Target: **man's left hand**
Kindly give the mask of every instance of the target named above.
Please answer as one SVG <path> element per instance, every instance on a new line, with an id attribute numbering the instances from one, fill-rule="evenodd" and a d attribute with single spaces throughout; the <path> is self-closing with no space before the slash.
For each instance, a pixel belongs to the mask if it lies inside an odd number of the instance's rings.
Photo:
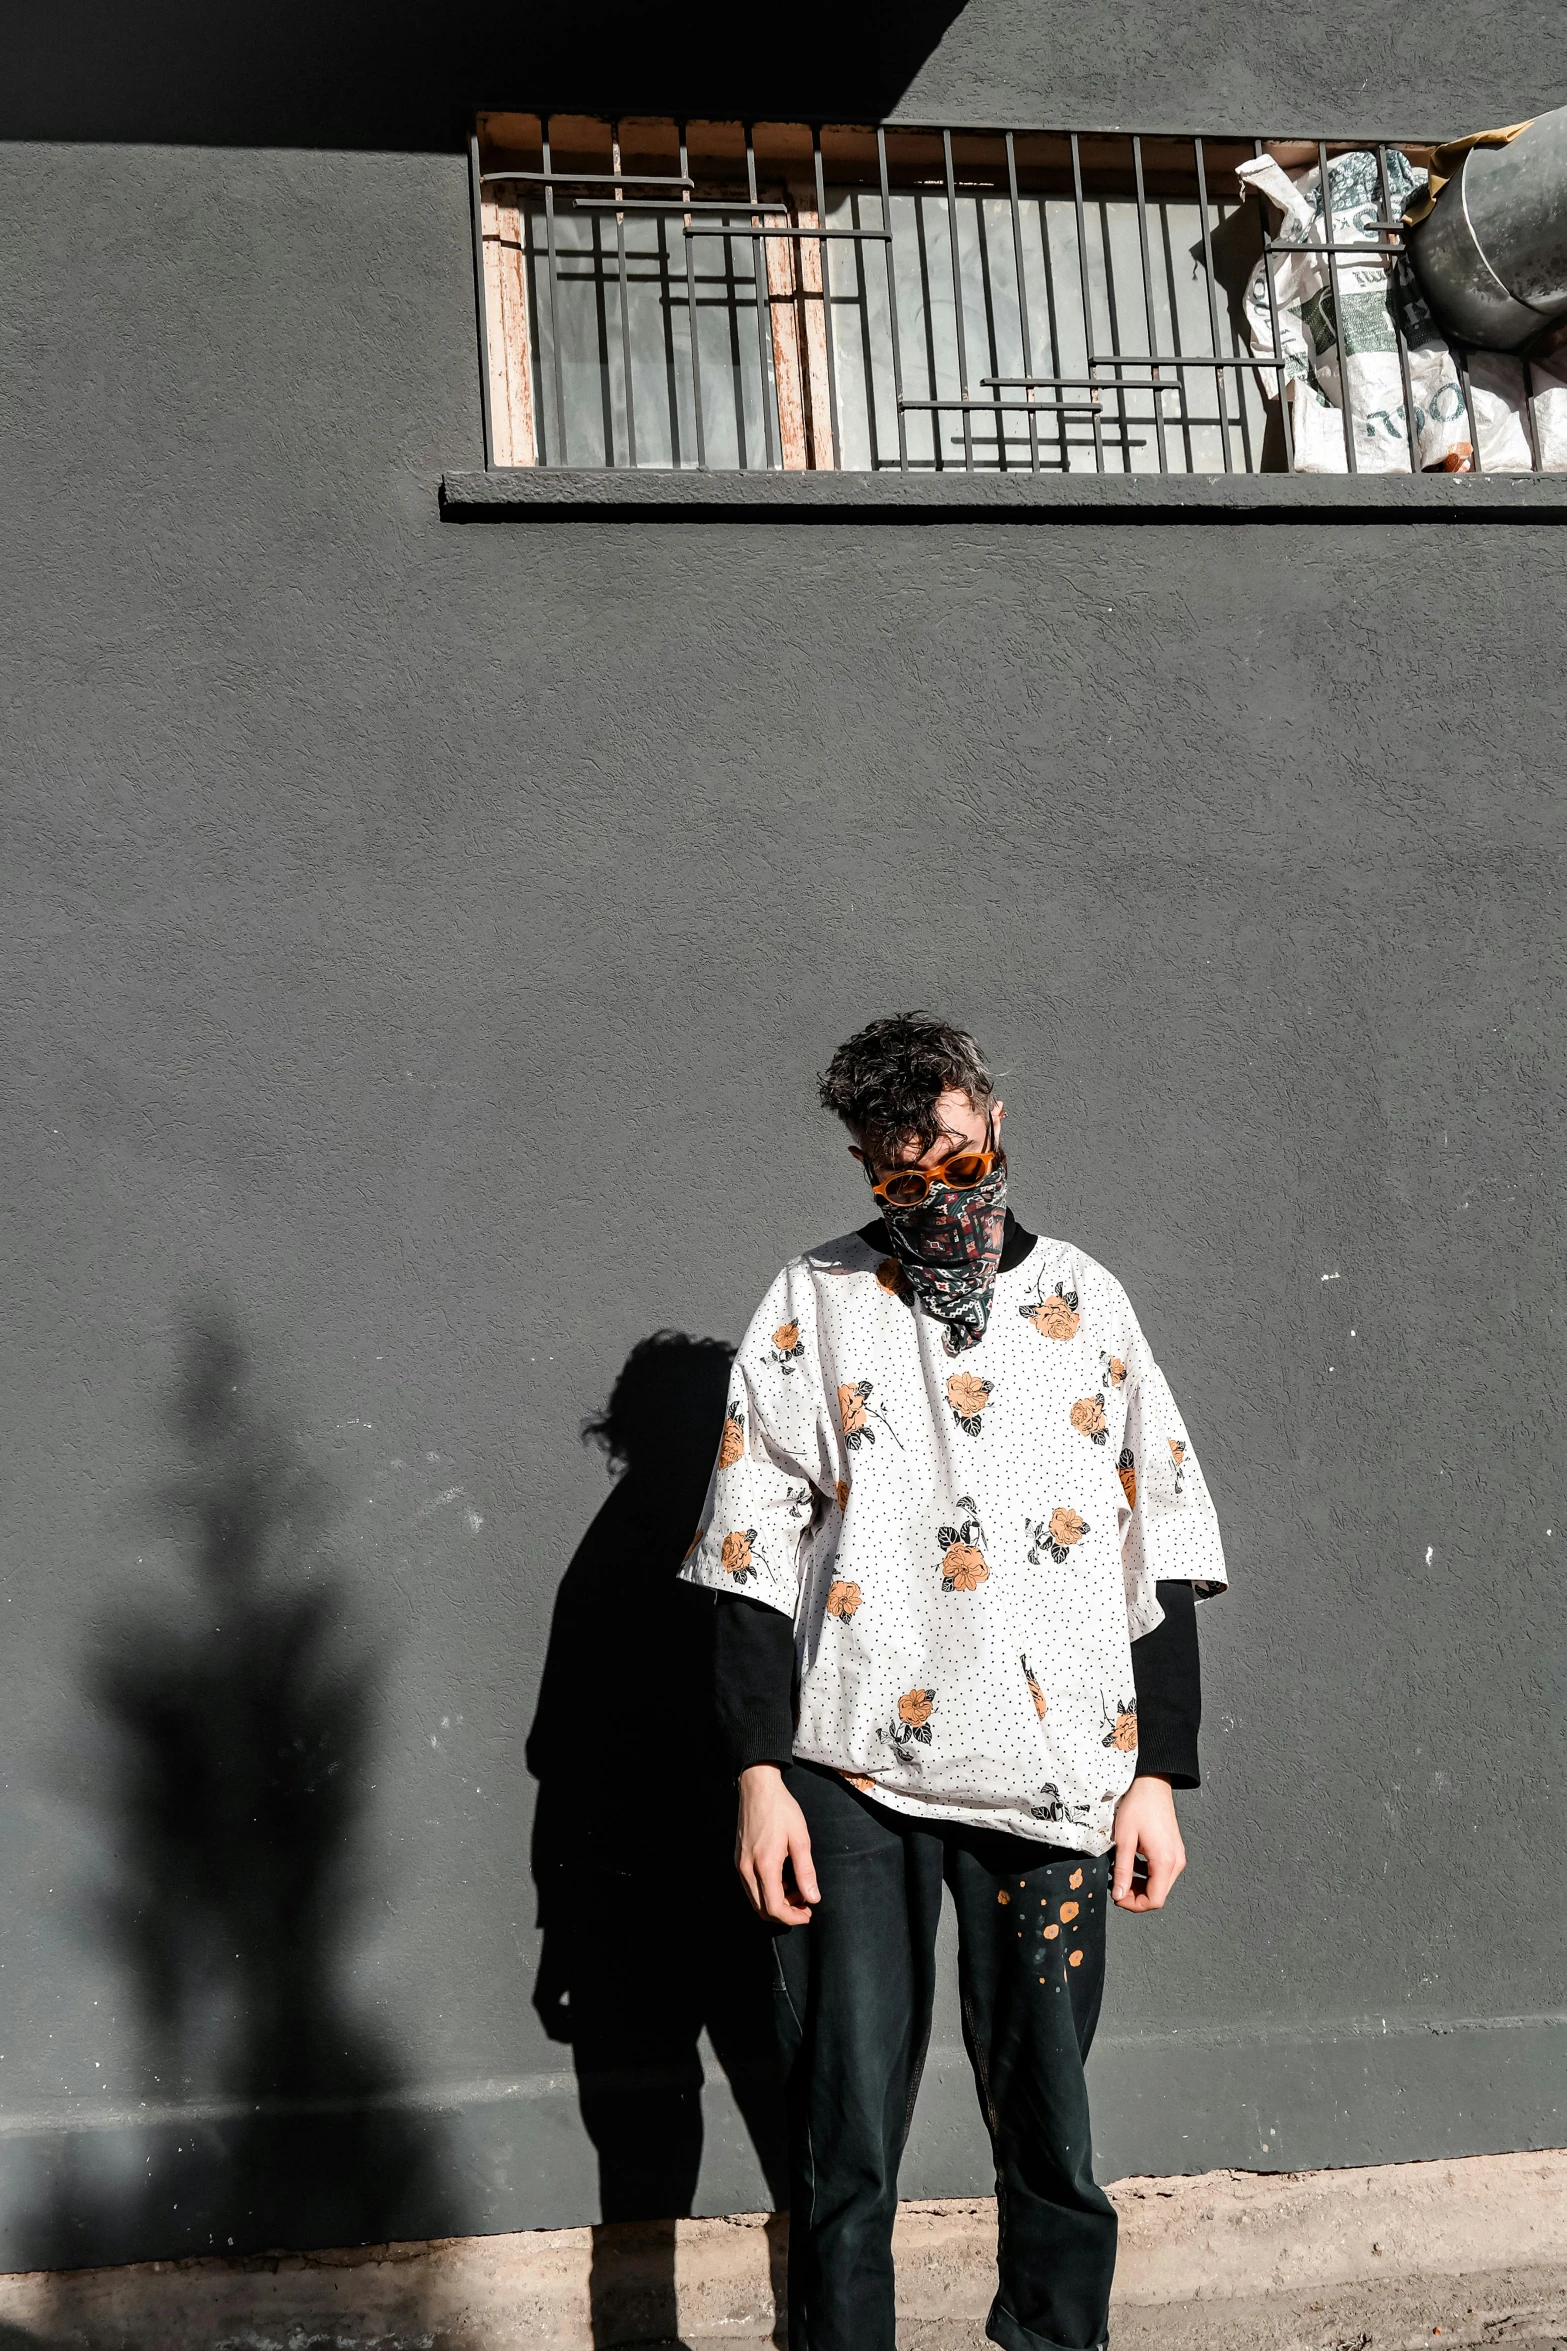
<path id="1" fill-rule="evenodd" d="M 1118 1907 L 1137 1912 L 1161 1909 L 1187 1861 L 1169 1780 L 1152 1775 L 1136 1778 L 1118 1804 L 1114 1820 L 1114 1864 L 1111 1896 Z M 1147 1868 L 1146 1887 L 1134 1888 L 1134 1863 L 1141 1853 Z"/>

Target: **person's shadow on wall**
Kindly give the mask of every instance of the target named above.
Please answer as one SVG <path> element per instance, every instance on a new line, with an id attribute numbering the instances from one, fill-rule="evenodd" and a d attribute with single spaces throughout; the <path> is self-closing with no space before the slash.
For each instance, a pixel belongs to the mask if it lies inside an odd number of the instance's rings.
<path id="1" fill-rule="evenodd" d="M 532 1853 L 543 1941 L 534 2003 L 551 2037 L 572 2045 L 582 2119 L 597 2152 L 603 2224 L 594 2237 L 593 2322 L 596 2343 L 677 2339 L 673 2222 L 692 2213 L 703 2146 L 699 2036 L 704 2026 L 755 2145 L 771 2196 L 770 2263 L 781 2326 L 787 2181 L 783 2114 L 771 2010 L 768 1932 L 750 1911 L 733 1866 L 735 1791 L 716 1733 L 711 1683 L 712 1599 L 676 1577 L 695 1530 L 720 1436 L 732 1349 L 665 1330 L 639 1342 L 621 1370 L 604 1412 L 584 1433 L 602 1445 L 619 1478 L 569 1562 L 558 1593 L 527 1763 L 540 1784 Z"/>

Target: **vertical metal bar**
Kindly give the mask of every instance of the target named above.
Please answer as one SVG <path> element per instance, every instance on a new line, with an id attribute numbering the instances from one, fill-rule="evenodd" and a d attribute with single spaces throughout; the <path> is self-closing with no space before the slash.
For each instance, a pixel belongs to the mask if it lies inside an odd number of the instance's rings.
<path id="1" fill-rule="evenodd" d="M 1104 473 L 1103 429 L 1096 368 L 1093 358 L 1094 338 L 1086 246 L 1085 214 L 1078 133 L 1070 134 L 1081 299 L 1083 315 L 1086 370 L 1091 386 L 1092 429 L 1096 471 Z"/>
<path id="2" fill-rule="evenodd" d="M 1120 353 L 1122 346 L 1117 298 L 1116 277 L 1108 201 L 1101 197 L 1096 207 L 1099 223 L 1101 246 L 1105 259 L 1105 295 L 1110 333 L 1110 348 L 1117 402 L 1116 424 L 1123 474 L 1132 472 L 1129 404 L 1126 397 L 1127 381 Z"/>
<path id="3" fill-rule="evenodd" d="M 1269 248 L 1268 216 L 1258 200 L 1262 221 L 1263 254 L 1262 263 L 1268 298 L 1276 374 L 1275 380 L 1285 452 L 1287 473 L 1294 473 L 1293 436 L 1287 382 L 1284 367 L 1272 254 Z M 1254 156 L 1260 158 L 1264 151 L 1262 140 L 1254 139 Z"/>
<path id="4" fill-rule="evenodd" d="M 1159 350 L 1154 310 L 1141 137 L 1135 134 L 1132 140 L 1141 261 L 1145 299 L 1145 313 L 1149 353 Z M 1167 452 L 1160 371 L 1156 365 L 1151 370 L 1159 470 L 1161 475 L 1168 472 Z"/>
<path id="5" fill-rule="evenodd" d="M 1091 355 L 1095 344 L 1095 322 L 1092 318 L 1092 300 L 1088 291 L 1088 232 L 1083 225 L 1083 159 L 1078 153 L 1078 134 L 1071 134 L 1071 194 L 1078 216 L 1078 285 L 1083 295 L 1083 353 L 1090 383 L 1088 399 L 1092 405 L 1092 426 L 1095 430 L 1095 473 L 1104 473 L 1104 419 L 1099 414 L 1099 372 Z"/>
<path id="6" fill-rule="evenodd" d="M 1171 340 L 1175 363 L 1172 368 L 1178 406 L 1182 451 L 1187 473 L 1195 470 L 1189 374 L 1187 369 L 1179 363 L 1183 355 L 1183 326 L 1175 293 L 1176 275 L 1172 243 L 1169 205 L 1160 205 L 1161 245 L 1165 282 L 1170 291 L 1171 311 Z"/>
<path id="7" fill-rule="evenodd" d="M 1221 356 L 1211 244 L 1211 235 L 1203 140 L 1199 135 L 1193 141 L 1196 167 L 1210 326 L 1212 355 L 1216 358 Z M 1234 470 L 1231 444 L 1224 368 L 1213 369 L 1224 470 L 1228 474 Z"/>
<path id="8" fill-rule="evenodd" d="M 1032 344 L 1022 246 L 1020 205 L 1013 132 L 1005 133 L 1005 148 L 1019 310 L 1020 343 L 1024 376 L 1033 375 Z M 1033 392 L 1030 388 L 1028 426 L 1031 469 L 1036 475 L 1040 469 L 1037 415 L 1033 411 Z"/>
<path id="9" fill-rule="evenodd" d="M 1410 365 L 1397 284 L 1399 261 L 1391 258 L 1388 267 L 1388 306 L 1394 329 L 1402 381 L 1411 474 L 1422 471 Z M 1385 143 L 1379 143 L 1376 150 L 1378 161 L 1382 219 L 1389 222 L 1393 219 Z"/>
<path id="10" fill-rule="evenodd" d="M 1524 394 L 1524 414 L 1531 454 L 1531 470 L 1537 473 L 1543 471 L 1542 454 L 1534 405 L 1535 393 L 1532 363 L 1526 358 L 1521 365 Z"/>
<path id="11" fill-rule="evenodd" d="M 768 292 L 763 233 L 756 224 L 759 200 L 752 122 L 747 121 L 744 126 L 748 194 L 752 212 L 753 226 L 751 232 L 758 329 L 761 407 L 764 437 L 765 468 L 774 471 L 773 407 L 769 395 L 776 390 L 772 371 L 770 299 Z M 781 465 L 781 420 L 779 434 Z"/>
<path id="12" fill-rule="evenodd" d="M 880 471 L 882 444 L 876 404 L 875 348 L 872 334 L 870 293 L 868 281 L 868 257 L 863 241 L 856 241 L 852 253 L 855 275 L 858 337 L 865 392 L 869 466 L 872 471 Z M 851 226 L 865 228 L 867 208 L 863 192 L 852 187 L 847 191 Z"/>
<path id="13" fill-rule="evenodd" d="M 1258 458 L 1261 454 L 1253 450 L 1253 434 L 1247 397 L 1247 374 L 1238 368 L 1235 375 L 1237 426 L 1240 436 L 1244 472 L 1253 474 L 1259 470 Z M 1228 317 L 1231 353 L 1238 357 L 1245 357 L 1232 319 Z"/>
<path id="14" fill-rule="evenodd" d="M 886 260 L 893 383 L 900 470 L 908 471 L 906 420 L 903 408 L 903 381 L 888 169 L 884 128 L 878 126 L 876 134 L 878 155 L 882 224 L 887 236 L 883 248 Z"/>
<path id="15" fill-rule="evenodd" d="M 969 398 L 963 294 L 959 253 L 959 230 L 950 128 L 942 131 L 951 267 L 955 309 L 955 330 L 960 399 L 966 404 Z M 961 412 L 965 470 L 973 470 L 973 449 L 971 415 L 966 405 Z M 933 413 L 933 436 L 939 440 L 940 411 Z"/>
<path id="16" fill-rule="evenodd" d="M 478 137 L 474 132 L 469 141 L 470 178 L 476 299 L 476 315 L 480 363 L 481 431 L 484 469 L 490 471 L 494 463 L 494 448 L 490 380 L 490 364 L 483 240 L 483 210 Z"/>
<path id="17" fill-rule="evenodd" d="M 541 144 L 545 205 L 554 405 L 556 428 L 556 447 L 550 454 L 550 461 L 558 466 L 568 462 L 564 412 L 562 357 L 558 289 L 558 275 L 550 133 L 550 116 L 544 114 L 541 118 Z"/>
<path id="18" fill-rule="evenodd" d="M 1348 472 L 1353 475 L 1358 472 L 1348 375 L 1348 355 L 1338 262 L 1335 251 L 1334 211 L 1326 145 L 1320 139 L 1317 143 L 1319 164 L 1319 187 L 1328 255 L 1330 286 L 1333 301 L 1340 376 L 1342 421 Z"/>
<path id="19" fill-rule="evenodd" d="M 822 288 L 822 315 L 829 397 L 829 427 L 833 469 L 841 466 L 838 399 L 829 267 L 831 243 L 824 235 L 817 240 Z M 812 125 L 814 173 L 819 231 L 827 228 L 825 179 L 820 137 L 820 124 Z M 808 337 L 803 355 L 807 370 L 809 366 Z M 815 434 L 813 414 L 813 456 Z M 803 278 L 803 266 L 798 274 Z"/>
<path id="20" fill-rule="evenodd" d="M 616 217 L 617 265 L 620 308 L 628 462 L 630 468 L 635 470 L 637 463 L 627 261 L 624 214 L 617 210 Z M 612 166 L 617 176 L 622 168 L 618 119 L 611 126 Z M 617 178 L 615 195 L 623 195 L 623 186 Z"/>
<path id="21" fill-rule="evenodd" d="M 683 465 L 679 407 L 679 388 L 673 325 L 674 302 L 670 266 L 670 240 L 675 228 L 670 217 L 655 218 L 654 229 L 658 267 L 659 316 L 661 320 L 665 391 L 669 418 L 671 467 L 678 471 Z"/>
<path id="22" fill-rule="evenodd" d="M 1041 248 L 1044 273 L 1045 321 L 1052 370 L 1059 374 L 1066 364 L 1063 354 L 1061 316 L 1057 301 L 1055 270 L 1051 247 L 1051 215 L 1049 197 L 1042 193 L 1038 200 L 1041 225 Z M 1066 410 L 1058 405 L 1053 411 L 1060 469 L 1065 474 L 1069 469 Z"/>
<path id="23" fill-rule="evenodd" d="M 985 363 L 992 375 L 999 375 L 1006 363 L 1000 353 L 996 322 L 995 281 L 991 258 L 991 242 L 983 195 L 976 191 L 975 208 L 977 258 L 977 285 L 982 301 L 985 344 Z M 996 409 L 996 445 L 998 470 L 1010 470 L 1009 426 L 999 387 L 991 393 Z"/>
<path id="24" fill-rule="evenodd" d="M 683 236 L 685 250 L 697 468 L 706 470 L 705 423 L 703 409 L 695 255 L 696 239 Z M 688 194 L 690 179 L 686 123 L 682 121 L 679 127 L 679 170 Z M 683 214 L 681 220 L 682 230 L 690 225 L 690 214 Z"/>
<path id="25" fill-rule="evenodd" d="M 1454 343 L 1453 348 L 1470 429 L 1471 447 L 1471 471 L 1482 472 L 1479 429 L 1470 376 L 1468 351 L 1466 346 Z"/>

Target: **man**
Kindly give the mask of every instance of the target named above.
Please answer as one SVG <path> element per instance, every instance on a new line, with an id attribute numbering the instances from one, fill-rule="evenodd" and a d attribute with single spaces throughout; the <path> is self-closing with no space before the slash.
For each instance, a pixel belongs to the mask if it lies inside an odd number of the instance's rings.
<path id="1" fill-rule="evenodd" d="M 1008 1208 L 1001 1102 L 973 1037 L 924 1013 L 873 1022 L 838 1049 L 821 1084 L 822 1102 L 846 1124 L 880 1212 L 863 1230 L 793 1259 L 771 1287 L 735 1359 L 720 1450 L 686 1577 L 719 1593 L 714 1670 L 741 1791 L 737 1865 L 755 1904 L 780 1929 L 775 1955 L 791 2129 L 791 2351 L 895 2351 L 891 2238 L 900 2162 L 928 2037 L 942 1883 L 955 1901 L 965 2038 L 993 2143 L 999 2204 L 999 2288 L 986 2331 L 1010 2351 L 1086 2351 L 1105 2342 L 1116 2216 L 1093 2176 L 1083 2065 L 1100 2006 L 1107 1900 L 1133 1912 L 1160 1908 L 1185 1861 L 1171 1787 L 1195 1784 L 1199 1698 L 1193 1600 L 1227 1583 L 1214 1511 L 1184 1428 L 1118 1282 L 1078 1248 L 1026 1232 Z"/>

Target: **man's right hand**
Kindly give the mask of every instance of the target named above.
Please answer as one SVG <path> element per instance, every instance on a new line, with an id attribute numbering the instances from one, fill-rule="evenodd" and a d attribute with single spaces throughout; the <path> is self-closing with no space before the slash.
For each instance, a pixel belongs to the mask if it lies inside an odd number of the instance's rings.
<path id="1" fill-rule="evenodd" d="M 760 1762 L 739 1775 L 739 1809 L 735 1863 L 754 1908 L 763 1916 L 782 1925 L 807 1924 L 819 1896 L 812 1860 L 809 1831 L 801 1807 L 785 1787 L 778 1765 Z M 794 1893 L 785 1886 L 786 1863 L 792 1872 Z"/>

